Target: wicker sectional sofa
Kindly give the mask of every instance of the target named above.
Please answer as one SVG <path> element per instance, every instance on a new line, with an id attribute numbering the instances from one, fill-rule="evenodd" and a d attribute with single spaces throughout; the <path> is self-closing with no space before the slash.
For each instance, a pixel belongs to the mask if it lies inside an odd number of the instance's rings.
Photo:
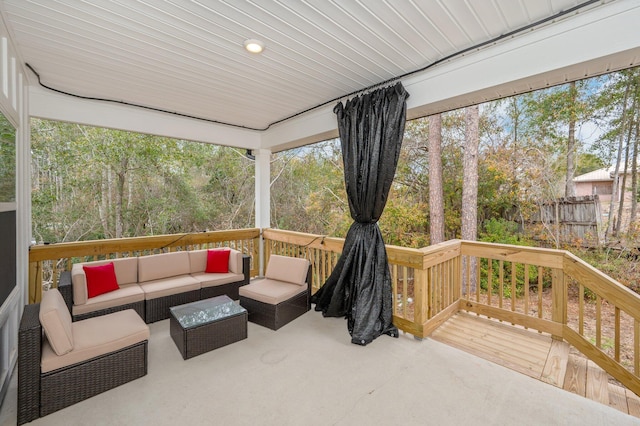
<path id="1" fill-rule="evenodd" d="M 250 265 L 250 257 L 230 248 L 228 273 L 205 273 L 207 262 L 207 250 L 186 251 L 74 264 L 71 271 L 61 274 L 59 288 L 72 314 L 74 321 L 85 319 L 127 309 L 134 309 L 147 324 L 169 318 L 169 308 L 174 306 L 220 295 L 226 295 L 235 300 L 239 299 L 238 288 L 249 283 Z M 115 273 L 119 286 L 117 290 L 89 298 L 87 294 L 86 275 L 82 266 L 98 266 L 113 262 Z"/>
<path id="2" fill-rule="evenodd" d="M 17 424 L 21 425 L 143 376 L 147 374 L 149 327 L 133 310 L 125 310 L 73 323 L 65 301 L 56 288 L 43 293 L 42 303 L 25 306 L 18 333 L 18 367 Z"/>

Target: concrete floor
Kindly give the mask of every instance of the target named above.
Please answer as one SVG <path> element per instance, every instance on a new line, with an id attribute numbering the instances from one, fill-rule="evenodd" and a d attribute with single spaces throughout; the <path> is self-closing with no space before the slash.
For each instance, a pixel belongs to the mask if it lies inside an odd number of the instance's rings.
<path id="1" fill-rule="evenodd" d="M 149 348 L 149 371 L 147 376 L 35 421 L 32 425 L 218 425 L 361 425 L 384 424 L 413 425 L 640 425 L 640 420 L 598 403 L 562 390 L 429 339 L 418 341 L 408 334 L 397 339 L 382 336 L 366 347 L 351 344 L 344 319 L 324 318 L 319 313 L 311 311 L 276 332 L 250 323 L 247 339 L 185 361 L 169 336 L 167 320 L 152 324 Z M 0 412 L 0 425 L 16 425 L 16 379 L 15 374 Z"/>

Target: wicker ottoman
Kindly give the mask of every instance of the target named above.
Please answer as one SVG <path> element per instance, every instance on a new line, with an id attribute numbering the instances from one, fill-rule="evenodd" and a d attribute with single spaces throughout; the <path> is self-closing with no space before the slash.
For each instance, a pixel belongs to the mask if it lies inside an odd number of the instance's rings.
<path id="1" fill-rule="evenodd" d="M 180 352 L 185 360 L 201 354 L 238 341 L 247 338 L 247 311 L 225 295 L 198 301 L 170 308 L 170 334 Z"/>

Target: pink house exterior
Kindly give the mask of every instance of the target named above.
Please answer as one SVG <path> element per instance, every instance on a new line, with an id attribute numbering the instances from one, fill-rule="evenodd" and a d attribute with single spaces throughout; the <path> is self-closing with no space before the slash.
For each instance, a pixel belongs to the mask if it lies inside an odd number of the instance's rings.
<path id="1" fill-rule="evenodd" d="M 613 183 L 614 167 L 600 169 L 578 176 L 574 178 L 577 196 L 598 195 L 601 202 L 609 203 L 612 199 L 613 187 Z M 627 175 L 627 188 L 624 189 L 625 200 L 630 200 L 632 195 L 629 188 L 631 181 L 630 172 Z M 620 195 L 624 190 L 620 187 L 618 190 L 618 197 L 616 201 L 620 201 Z M 621 179 L 623 174 L 621 171 L 619 175 Z M 622 183 L 620 179 L 620 185 Z"/>

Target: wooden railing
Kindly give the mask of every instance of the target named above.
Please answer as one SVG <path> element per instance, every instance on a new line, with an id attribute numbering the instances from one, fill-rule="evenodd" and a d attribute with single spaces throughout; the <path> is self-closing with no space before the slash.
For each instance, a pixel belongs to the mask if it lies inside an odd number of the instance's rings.
<path id="1" fill-rule="evenodd" d="M 258 275 L 258 257 L 260 230 L 256 228 L 247 229 L 153 236 L 73 242 L 31 246 L 29 254 L 29 303 L 36 303 L 40 301 L 44 283 L 48 286 L 57 287 L 59 275 L 62 271 L 69 270 L 74 263 L 96 260 L 145 255 L 164 252 L 201 249 L 223 246 L 227 246 L 238 250 L 252 257 L 251 276 Z"/>
<path id="2" fill-rule="evenodd" d="M 414 299 L 427 297 L 426 289 L 428 279 L 424 265 L 424 251 L 431 251 L 431 248 L 420 250 L 387 245 L 387 253 L 391 269 L 394 300 L 394 323 L 403 330 L 422 338 L 423 330 L 419 325 L 446 308 L 445 303 L 444 292 L 435 299 L 437 303 L 427 310 L 415 310 L 416 306 L 426 306 L 422 303 L 417 305 Z M 265 229 L 263 235 L 265 246 L 265 265 L 270 254 L 276 254 L 306 258 L 311 261 L 313 271 L 312 292 L 317 291 L 324 283 L 331 273 L 343 249 L 344 239 L 281 230 Z M 455 253 L 450 255 L 450 259 L 442 259 L 440 254 L 435 257 L 439 259 L 437 269 L 443 269 L 447 261 L 452 262 L 457 257 Z M 453 284 L 447 293 L 453 295 Z M 448 276 L 441 270 L 442 278 Z M 449 285 L 454 282 L 450 278 Z"/>
<path id="3" fill-rule="evenodd" d="M 640 296 L 566 251 L 455 240 L 419 249 L 386 246 L 392 278 L 394 324 L 400 329 L 419 338 L 427 337 L 432 331 L 458 311 L 467 311 L 519 326 L 550 334 L 556 339 L 564 339 L 592 360 L 636 394 L 640 394 Z M 60 272 L 71 268 L 72 263 L 96 259 L 143 255 L 164 251 L 185 250 L 225 245 L 232 247 L 252 256 L 252 277 L 258 274 L 260 229 L 244 229 L 227 231 L 67 243 L 32 247 L 30 253 L 30 302 L 39 301 L 43 282 L 55 286 Z M 310 259 L 313 269 L 312 292 L 321 287 L 334 269 L 344 244 L 344 239 L 281 230 L 263 229 L 265 264 L 272 253 Z M 622 333 L 624 327 L 632 329 L 633 333 Z"/>
<path id="4" fill-rule="evenodd" d="M 640 296 L 581 260 L 567 251 L 454 240 L 420 249 L 387 246 L 394 300 L 394 323 L 398 328 L 422 339 L 458 311 L 467 311 L 519 326 L 550 334 L 554 339 L 564 339 L 635 393 L 640 395 Z M 312 262 L 314 291 L 321 287 L 333 269 L 342 249 L 345 240 L 287 231 L 264 230 L 265 255 L 278 254 L 307 258 Z M 623 323 L 634 330 L 629 336 L 622 333 Z"/>

